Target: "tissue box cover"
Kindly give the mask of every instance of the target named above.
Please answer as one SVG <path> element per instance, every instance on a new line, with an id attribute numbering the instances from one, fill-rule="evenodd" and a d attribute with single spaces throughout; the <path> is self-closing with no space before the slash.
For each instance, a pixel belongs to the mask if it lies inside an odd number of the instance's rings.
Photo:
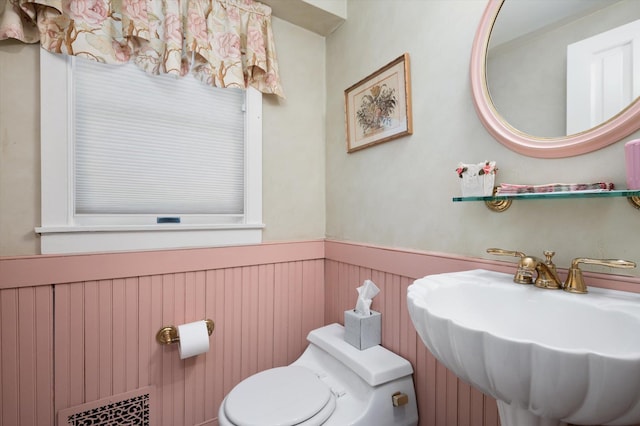
<path id="1" fill-rule="evenodd" d="M 497 170 L 496 161 L 484 161 L 486 162 L 474 164 L 459 163 L 456 172 L 460 180 L 461 191 L 463 197 L 478 196 L 492 196 L 495 182 L 495 177 Z"/>
<path id="2" fill-rule="evenodd" d="M 381 344 L 381 313 L 371 310 L 370 316 L 365 316 L 353 310 L 347 310 L 344 315 L 345 335 L 345 341 L 358 349 L 363 350 Z"/>

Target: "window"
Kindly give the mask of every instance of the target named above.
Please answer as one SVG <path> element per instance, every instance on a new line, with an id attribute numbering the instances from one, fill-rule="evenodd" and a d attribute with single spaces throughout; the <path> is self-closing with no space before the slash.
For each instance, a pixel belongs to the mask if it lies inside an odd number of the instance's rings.
<path id="1" fill-rule="evenodd" d="M 167 76 L 150 76 L 132 65 L 112 66 L 49 53 L 41 50 L 42 226 L 35 231 L 41 233 L 41 253 L 60 253 L 177 248 L 258 243 L 261 239 L 262 220 L 261 171 L 261 94 L 255 90 L 214 89 L 188 77 L 177 79 Z"/>

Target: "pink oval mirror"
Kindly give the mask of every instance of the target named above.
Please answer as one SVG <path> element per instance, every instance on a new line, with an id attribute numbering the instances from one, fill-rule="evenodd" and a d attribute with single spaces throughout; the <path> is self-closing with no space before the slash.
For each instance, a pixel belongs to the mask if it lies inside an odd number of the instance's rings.
<path id="1" fill-rule="evenodd" d="M 640 101 L 636 95 L 631 103 L 602 123 L 583 131 L 565 136 L 550 137 L 546 136 L 536 136 L 518 129 L 501 114 L 494 104 L 487 81 L 487 59 L 490 38 L 499 13 L 505 2 L 514 0 L 489 0 L 488 4 L 483 15 L 473 44 L 470 67 L 470 73 L 473 99 L 476 110 L 483 124 L 494 138 L 510 149 L 524 155 L 541 158 L 557 158 L 574 156 L 594 151 L 616 142 L 640 129 Z"/>

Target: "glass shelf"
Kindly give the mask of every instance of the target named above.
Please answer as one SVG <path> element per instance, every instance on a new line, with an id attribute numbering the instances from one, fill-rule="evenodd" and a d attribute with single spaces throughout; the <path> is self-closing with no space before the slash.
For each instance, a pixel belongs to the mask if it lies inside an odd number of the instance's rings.
<path id="1" fill-rule="evenodd" d="M 489 209 L 500 212 L 506 210 L 514 200 L 549 199 L 601 198 L 612 197 L 626 197 L 634 207 L 640 209 L 640 190 L 613 190 L 609 191 L 586 191 L 564 192 L 531 193 L 507 195 L 485 196 L 459 197 L 453 197 L 453 202 L 480 201 L 484 201 Z"/>

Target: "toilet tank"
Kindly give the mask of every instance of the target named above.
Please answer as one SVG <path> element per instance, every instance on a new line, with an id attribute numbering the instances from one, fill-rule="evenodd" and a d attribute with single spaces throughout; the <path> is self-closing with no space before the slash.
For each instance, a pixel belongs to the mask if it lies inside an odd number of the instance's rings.
<path id="1" fill-rule="evenodd" d="M 381 346 L 376 346 L 363 350 L 358 350 L 344 340 L 344 327 L 336 323 L 311 331 L 307 338 L 310 343 L 322 349 L 344 364 L 372 387 L 380 385 L 413 374 L 412 365 L 405 359 Z"/>

